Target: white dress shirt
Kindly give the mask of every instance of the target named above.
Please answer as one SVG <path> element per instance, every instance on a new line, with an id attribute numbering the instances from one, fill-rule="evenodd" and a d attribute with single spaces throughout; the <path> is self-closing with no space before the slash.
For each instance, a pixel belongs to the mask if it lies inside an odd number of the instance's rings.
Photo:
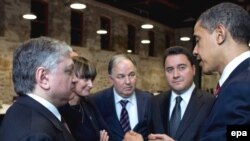
<path id="1" fill-rule="evenodd" d="M 220 86 L 224 85 L 223 84 L 227 79 L 232 72 L 239 64 L 245 60 L 250 57 L 250 51 L 247 51 L 243 53 L 235 58 L 227 64 L 223 71 L 219 81 Z"/>
<path id="2" fill-rule="evenodd" d="M 51 112 L 52 112 L 52 114 L 56 116 L 59 121 L 61 121 L 61 116 L 58 110 L 55 106 L 45 99 L 39 96 L 29 93 L 27 95 L 31 97 L 31 98 L 35 100 L 41 104 Z"/>
<path id="3" fill-rule="evenodd" d="M 190 99 L 193 91 L 195 87 L 195 84 L 193 83 L 190 88 L 183 93 L 184 94 L 178 95 L 173 91 L 171 91 L 170 107 L 169 114 L 169 120 L 171 117 L 171 115 L 174 108 L 175 107 L 176 99 L 177 96 L 181 96 L 182 98 L 182 100 L 180 104 L 181 108 L 181 120 L 184 114 Z"/>
<path id="4" fill-rule="evenodd" d="M 130 124 L 131 130 L 138 124 L 138 118 L 137 103 L 136 99 L 135 92 L 128 98 L 124 98 L 119 95 L 118 94 L 115 90 L 116 89 L 113 89 L 115 102 L 116 113 L 119 121 L 120 117 L 120 116 L 122 108 L 122 107 L 120 103 L 119 104 L 120 100 L 127 100 L 129 101 L 126 106 L 126 108 L 128 112 Z"/>

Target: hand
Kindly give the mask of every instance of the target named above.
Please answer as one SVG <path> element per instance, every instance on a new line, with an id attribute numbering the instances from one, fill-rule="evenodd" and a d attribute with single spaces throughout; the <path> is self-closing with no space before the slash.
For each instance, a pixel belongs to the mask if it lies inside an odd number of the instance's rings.
<path id="1" fill-rule="evenodd" d="M 148 141 L 175 141 L 175 140 L 165 134 L 152 134 L 148 135 Z"/>
<path id="2" fill-rule="evenodd" d="M 144 141 L 142 135 L 139 134 L 135 132 L 131 131 L 130 131 L 126 133 L 124 137 L 123 141 Z"/>
<path id="3" fill-rule="evenodd" d="M 109 138 L 108 134 L 106 130 L 101 130 L 100 133 L 100 141 L 108 141 L 109 139 Z"/>

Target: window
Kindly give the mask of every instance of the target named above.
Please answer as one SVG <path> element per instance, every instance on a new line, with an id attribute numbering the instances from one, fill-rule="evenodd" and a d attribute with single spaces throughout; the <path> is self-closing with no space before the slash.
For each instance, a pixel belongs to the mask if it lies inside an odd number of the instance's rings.
<path id="1" fill-rule="evenodd" d="M 31 12 L 35 14 L 37 17 L 37 19 L 32 21 L 31 22 L 31 30 L 30 37 L 33 38 L 41 36 L 46 36 L 48 33 L 48 2 L 43 0 L 32 0 L 31 3 Z"/>
<path id="2" fill-rule="evenodd" d="M 83 13 L 81 11 L 71 10 L 71 44 L 74 45 L 80 46 L 82 45 L 83 35 Z"/>
<path id="3" fill-rule="evenodd" d="M 148 35 L 149 37 L 150 42 L 149 47 L 149 56 L 154 56 L 154 42 L 155 38 L 154 40 L 155 36 L 154 38 L 154 32 L 153 31 L 149 31 Z"/>
<path id="4" fill-rule="evenodd" d="M 111 20 L 105 17 L 101 17 L 100 20 L 100 28 L 103 29 L 107 30 L 107 34 L 102 34 L 101 37 L 101 49 L 108 50 L 110 50 L 110 24 L 111 22 L 109 21 Z"/>
<path id="5" fill-rule="evenodd" d="M 128 50 L 131 50 L 133 54 L 134 52 L 135 54 L 135 27 L 132 25 L 128 25 L 128 35 L 127 40 L 128 38 L 128 44 L 127 42 L 128 46 Z"/>

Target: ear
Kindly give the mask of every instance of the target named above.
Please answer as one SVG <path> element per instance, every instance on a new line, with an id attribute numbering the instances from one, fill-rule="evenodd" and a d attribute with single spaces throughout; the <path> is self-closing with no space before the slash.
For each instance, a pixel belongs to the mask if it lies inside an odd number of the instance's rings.
<path id="1" fill-rule="evenodd" d="M 113 85 L 113 81 L 114 81 L 112 76 L 110 75 L 108 75 L 108 78 L 111 84 Z"/>
<path id="2" fill-rule="evenodd" d="M 220 45 L 224 43 L 226 39 L 226 30 L 224 26 L 225 25 L 219 24 L 216 28 L 215 30 L 216 34 L 216 40 L 218 45 Z"/>
<path id="3" fill-rule="evenodd" d="M 43 89 L 49 89 L 50 86 L 49 83 L 48 70 L 42 67 L 39 67 L 36 72 L 36 81 L 39 86 Z"/>

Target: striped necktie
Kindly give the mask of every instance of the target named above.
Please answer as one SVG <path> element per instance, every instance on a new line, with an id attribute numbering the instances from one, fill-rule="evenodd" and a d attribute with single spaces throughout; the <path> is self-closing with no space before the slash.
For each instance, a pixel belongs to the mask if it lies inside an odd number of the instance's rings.
<path id="1" fill-rule="evenodd" d="M 122 108 L 120 116 L 120 123 L 122 128 L 124 132 L 125 134 L 126 132 L 131 130 L 129 119 L 129 116 L 127 110 L 126 111 L 126 106 L 129 101 L 127 100 L 121 100 L 119 103 L 121 104 Z"/>

